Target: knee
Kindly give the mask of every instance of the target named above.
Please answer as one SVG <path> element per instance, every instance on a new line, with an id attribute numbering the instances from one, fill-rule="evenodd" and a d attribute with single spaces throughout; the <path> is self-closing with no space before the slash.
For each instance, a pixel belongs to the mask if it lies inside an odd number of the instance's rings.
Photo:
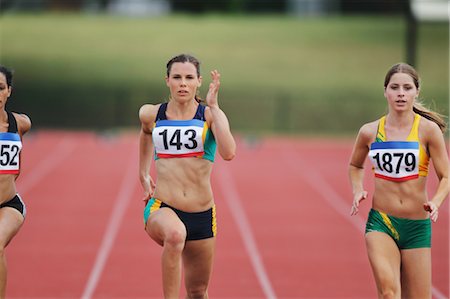
<path id="1" fill-rule="evenodd" d="M 207 298 L 207 286 L 206 284 L 204 285 L 200 285 L 187 288 L 187 298 L 192 299 L 200 299 Z"/>
<path id="2" fill-rule="evenodd" d="M 399 289 L 397 288 L 393 285 L 385 285 L 384 287 L 383 285 L 379 291 L 379 298 L 386 299 L 392 299 L 399 298 L 399 293 L 398 295 Z"/>
<path id="3" fill-rule="evenodd" d="M 186 232 L 181 230 L 170 230 L 166 235 L 164 239 L 164 247 L 168 249 L 181 252 L 183 250 L 185 243 L 186 236 Z"/>

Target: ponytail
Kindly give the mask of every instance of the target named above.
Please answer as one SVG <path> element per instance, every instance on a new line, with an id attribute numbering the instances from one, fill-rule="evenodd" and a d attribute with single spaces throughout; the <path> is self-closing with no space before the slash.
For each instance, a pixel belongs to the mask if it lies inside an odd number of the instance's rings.
<path id="1" fill-rule="evenodd" d="M 195 95 L 194 100 L 195 98 L 196 102 L 200 104 L 204 102 L 202 98 L 199 97 L 201 96 Z"/>
<path id="2" fill-rule="evenodd" d="M 418 114 L 427 119 L 437 124 L 442 132 L 444 134 L 447 128 L 447 124 L 444 119 L 444 116 L 441 114 L 431 110 L 427 108 L 421 103 L 416 100 L 413 106 L 413 111 Z"/>
<path id="3" fill-rule="evenodd" d="M 412 79 L 416 88 L 419 89 L 420 87 L 420 83 L 419 76 L 417 72 L 411 65 L 404 63 L 397 63 L 390 68 L 385 77 L 384 84 L 385 89 L 388 85 L 392 76 L 397 73 L 404 73 L 409 75 Z M 438 113 L 427 108 L 420 102 L 416 99 L 413 106 L 413 111 L 418 114 L 427 119 L 436 123 L 444 134 L 447 128 L 447 124 L 444 119 L 444 116 Z"/>

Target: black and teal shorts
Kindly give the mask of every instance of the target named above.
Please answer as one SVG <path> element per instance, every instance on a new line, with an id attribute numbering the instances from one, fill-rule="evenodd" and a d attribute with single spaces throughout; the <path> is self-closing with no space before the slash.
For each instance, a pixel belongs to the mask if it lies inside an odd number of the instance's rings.
<path id="1" fill-rule="evenodd" d="M 186 240 L 198 240 L 210 238 L 216 236 L 217 232 L 216 210 L 215 205 L 209 209 L 205 211 L 199 212 L 185 212 L 172 207 L 159 200 L 155 198 L 151 198 L 148 202 L 144 210 L 144 226 L 147 223 L 148 219 L 151 214 L 159 209 L 164 207 L 169 208 L 174 211 L 183 223 L 185 225 L 187 233 Z"/>

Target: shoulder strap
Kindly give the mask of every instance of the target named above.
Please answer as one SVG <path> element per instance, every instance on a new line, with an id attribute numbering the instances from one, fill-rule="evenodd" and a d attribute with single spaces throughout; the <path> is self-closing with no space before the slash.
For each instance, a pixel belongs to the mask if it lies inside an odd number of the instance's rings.
<path id="1" fill-rule="evenodd" d="M 167 119 L 166 114 L 167 104 L 169 103 L 162 103 L 159 108 L 158 111 L 155 122 L 159 120 L 165 120 Z"/>
<path id="2" fill-rule="evenodd" d="M 418 139 L 418 130 L 421 116 L 419 114 L 415 114 L 415 116 L 413 124 L 410 132 L 407 138 L 407 141 L 417 141 Z"/>
<path id="3" fill-rule="evenodd" d="M 382 142 L 386 141 L 385 128 L 385 116 L 384 116 L 380 118 L 377 131 L 376 138 L 376 142 Z"/>
<path id="4" fill-rule="evenodd" d="M 11 112 L 7 111 L 6 110 L 8 117 L 8 132 L 13 133 L 18 133 L 17 122 L 14 116 Z"/>
<path id="5" fill-rule="evenodd" d="M 207 107 L 201 104 L 199 104 L 195 115 L 194 118 L 194 119 L 198 119 L 204 121 L 205 121 L 205 108 Z"/>

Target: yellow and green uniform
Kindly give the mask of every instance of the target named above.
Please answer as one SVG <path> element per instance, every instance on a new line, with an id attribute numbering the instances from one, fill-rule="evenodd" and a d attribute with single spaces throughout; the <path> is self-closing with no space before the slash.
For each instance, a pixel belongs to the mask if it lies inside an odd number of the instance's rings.
<path id="1" fill-rule="evenodd" d="M 424 177 L 428 176 L 429 157 L 424 146 L 419 142 L 419 127 L 421 116 L 415 113 L 414 121 L 410 132 L 406 139 L 402 141 L 388 141 L 386 137 L 385 126 L 386 116 L 380 118 L 377 132 L 376 139 L 370 146 L 369 157 L 373 165 L 374 174 L 376 178 L 387 180 L 400 183 L 405 181 L 419 178 L 420 176 Z M 431 222 L 430 218 L 417 220 L 395 217 L 377 210 L 371 209 L 367 220 L 365 232 L 366 234 L 374 231 L 386 233 L 395 241 L 399 249 L 424 248 L 431 247 Z"/>
<path id="2" fill-rule="evenodd" d="M 431 248 L 431 239 L 432 231 L 430 218 L 417 220 L 395 217 L 379 211 L 372 209 L 371 208 L 366 225 L 365 233 L 376 232 L 382 232 L 392 237 L 399 249 L 426 248 Z"/>
<path id="3" fill-rule="evenodd" d="M 375 142 L 370 145 L 369 157 L 373 165 L 375 177 L 387 180 L 399 182 L 417 178 L 420 176 L 427 176 L 428 172 L 429 158 L 425 148 L 419 141 L 418 133 L 421 116 L 415 113 L 414 121 L 410 132 L 405 141 L 386 141 L 385 124 L 386 117 L 384 115 L 379 121 L 378 129 Z"/>

